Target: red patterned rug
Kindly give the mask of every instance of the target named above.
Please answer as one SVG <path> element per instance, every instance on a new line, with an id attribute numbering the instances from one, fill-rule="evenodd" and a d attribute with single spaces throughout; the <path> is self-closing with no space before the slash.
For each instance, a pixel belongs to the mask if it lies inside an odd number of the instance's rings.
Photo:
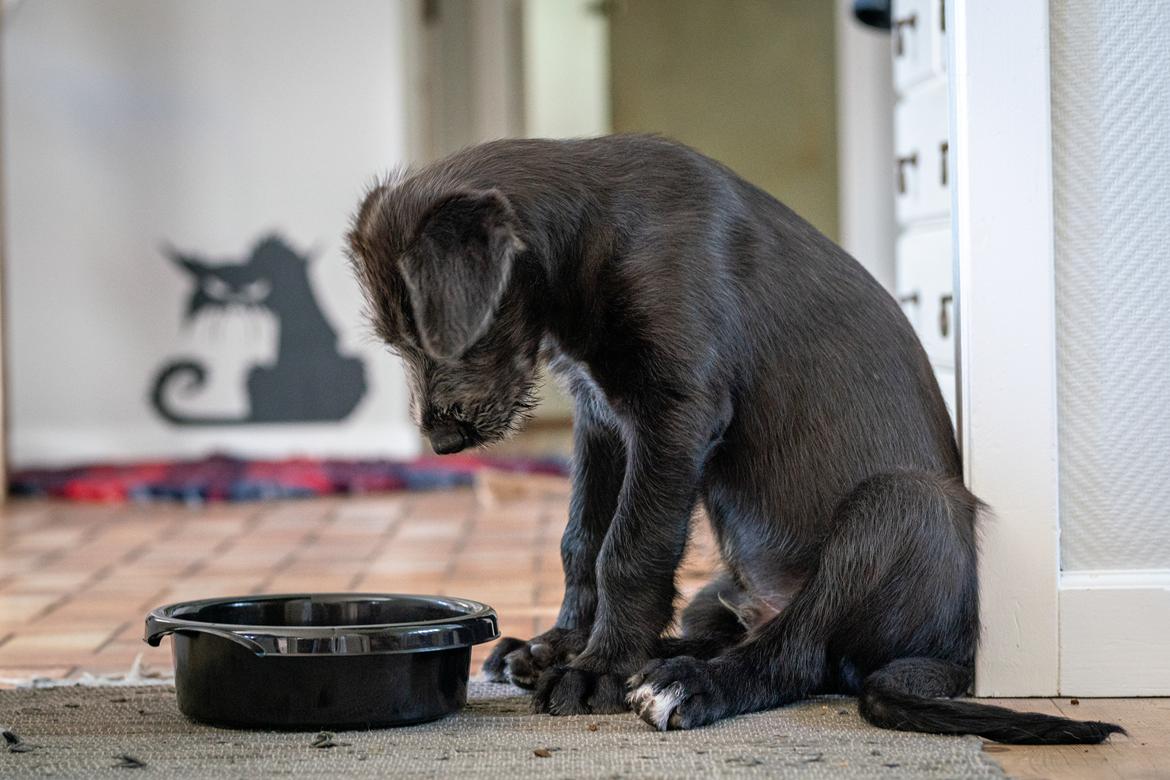
<path id="1" fill-rule="evenodd" d="M 192 461 L 154 462 L 117 465 L 87 465 L 70 468 L 19 470 L 10 477 L 10 491 L 12 495 L 39 496 L 91 502 L 164 501 L 195 503 L 214 501 L 244 501 L 407 490 L 426 490 L 471 485 L 476 473 L 485 469 L 526 474 L 566 475 L 568 463 L 559 459 L 496 459 L 470 455 L 426 457 L 410 461 L 291 459 L 274 461 L 246 460 L 219 455 Z"/>

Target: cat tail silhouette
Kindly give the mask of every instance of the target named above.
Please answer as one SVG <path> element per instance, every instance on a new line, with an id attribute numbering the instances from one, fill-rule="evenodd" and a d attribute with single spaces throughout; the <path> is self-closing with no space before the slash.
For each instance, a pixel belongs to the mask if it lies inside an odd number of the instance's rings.
<path id="1" fill-rule="evenodd" d="M 168 391 L 172 388 L 184 383 L 182 378 L 186 377 L 185 390 L 199 390 L 207 381 L 207 368 L 201 364 L 191 360 L 183 360 L 170 363 L 161 370 L 155 382 L 151 396 L 152 404 L 160 415 L 170 423 L 188 425 L 229 425 L 247 422 L 247 418 L 213 417 L 192 417 L 183 415 L 176 411 L 169 405 Z"/>

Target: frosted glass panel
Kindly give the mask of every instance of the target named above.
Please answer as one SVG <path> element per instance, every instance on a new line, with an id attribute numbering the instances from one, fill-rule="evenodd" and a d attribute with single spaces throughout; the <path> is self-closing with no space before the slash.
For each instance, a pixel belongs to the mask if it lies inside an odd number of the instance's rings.
<path id="1" fill-rule="evenodd" d="M 1051 7 L 1056 253 L 1056 280 L 1062 565 L 1065 570 L 1170 568 L 1170 146 L 1165 139 L 1170 122 L 1170 3 L 1129 3 L 1088 0 L 1053 0 Z"/>

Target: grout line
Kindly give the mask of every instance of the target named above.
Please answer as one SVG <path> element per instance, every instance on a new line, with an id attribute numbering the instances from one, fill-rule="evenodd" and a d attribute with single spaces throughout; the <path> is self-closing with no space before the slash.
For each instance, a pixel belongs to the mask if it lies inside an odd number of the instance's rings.
<path id="1" fill-rule="evenodd" d="M 361 561 L 365 566 L 352 577 L 348 584 L 348 590 L 355 590 L 363 579 L 370 573 L 369 566 L 380 557 L 382 553 L 399 533 L 404 521 L 409 519 L 414 507 L 412 502 L 407 502 L 400 507 L 391 522 L 376 539 L 368 556 Z"/>
<path id="2" fill-rule="evenodd" d="M 277 576 L 290 569 L 292 565 L 299 559 L 301 550 L 320 540 L 320 527 L 307 532 L 300 542 L 284 556 L 273 564 L 267 573 L 256 587 L 257 592 L 266 590 Z M 318 519 L 318 526 L 324 523 L 331 525 L 336 522 L 338 513 L 335 507 Z"/>
<path id="3" fill-rule="evenodd" d="M 69 589 L 59 595 L 57 599 L 51 602 L 38 612 L 25 621 L 25 626 L 38 621 L 50 615 L 70 601 L 71 601 L 75 593 L 74 589 Z"/>
<path id="4" fill-rule="evenodd" d="M 120 633 L 132 624 L 128 621 L 121 624 L 112 632 L 93 650 L 93 654 L 97 654 L 114 641 Z"/>
<path id="5" fill-rule="evenodd" d="M 447 565 L 442 575 L 442 582 L 449 584 L 454 577 L 460 557 L 467 547 L 468 541 L 475 529 L 481 514 L 478 504 L 473 503 L 462 522 L 461 532 L 457 537 L 454 548 L 450 551 Z"/>
<path id="6" fill-rule="evenodd" d="M 237 540 L 235 537 L 229 536 L 223 539 L 208 552 L 209 557 L 220 556 L 224 554 L 234 546 Z"/>
<path id="7" fill-rule="evenodd" d="M 71 601 L 75 596 L 93 586 L 107 577 L 113 568 L 113 564 L 107 564 L 94 572 L 75 586 L 62 593 L 59 598 L 49 604 L 43 609 L 24 622 L 26 627 L 47 617 Z"/>
<path id="8" fill-rule="evenodd" d="M 151 548 L 155 546 L 156 542 L 152 541 L 144 541 L 137 545 L 132 546 L 119 558 L 118 563 L 124 565 L 131 565 L 140 558 L 144 556 Z"/>
<path id="9" fill-rule="evenodd" d="M 148 600 L 140 602 L 140 610 L 144 608 L 148 610 L 152 609 L 151 604 L 162 604 L 167 593 L 171 591 L 172 586 L 165 586 L 157 591 L 153 592 L 152 597 Z M 144 607 L 141 605 L 147 605 Z"/>

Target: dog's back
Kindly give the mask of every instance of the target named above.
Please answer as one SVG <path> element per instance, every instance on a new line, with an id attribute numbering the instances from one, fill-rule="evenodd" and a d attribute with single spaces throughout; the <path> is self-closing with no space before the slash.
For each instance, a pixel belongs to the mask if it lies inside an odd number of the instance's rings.
<path id="1" fill-rule="evenodd" d="M 827 516 L 830 505 L 861 478 L 891 470 L 922 470 L 958 477 L 959 461 L 950 420 L 925 353 L 899 306 L 860 264 L 793 211 L 720 164 L 680 144 L 653 136 L 632 135 L 568 141 L 510 140 L 480 145 L 447 159 L 428 174 L 432 187 L 497 187 L 508 195 L 549 272 L 548 311 L 560 344 L 580 363 L 595 362 L 603 351 L 613 376 L 594 376 L 614 399 L 630 393 L 638 368 L 615 366 L 614 354 L 642 355 L 635 341 L 653 341 L 685 371 L 661 367 L 655 375 L 688 393 L 711 372 L 734 393 L 735 411 L 722 438 L 725 453 L 784 452 L 784 466 L 767 474 L 726 463 L 758 492 L 775 493 L 768 512 L 788 526 Z"/>

